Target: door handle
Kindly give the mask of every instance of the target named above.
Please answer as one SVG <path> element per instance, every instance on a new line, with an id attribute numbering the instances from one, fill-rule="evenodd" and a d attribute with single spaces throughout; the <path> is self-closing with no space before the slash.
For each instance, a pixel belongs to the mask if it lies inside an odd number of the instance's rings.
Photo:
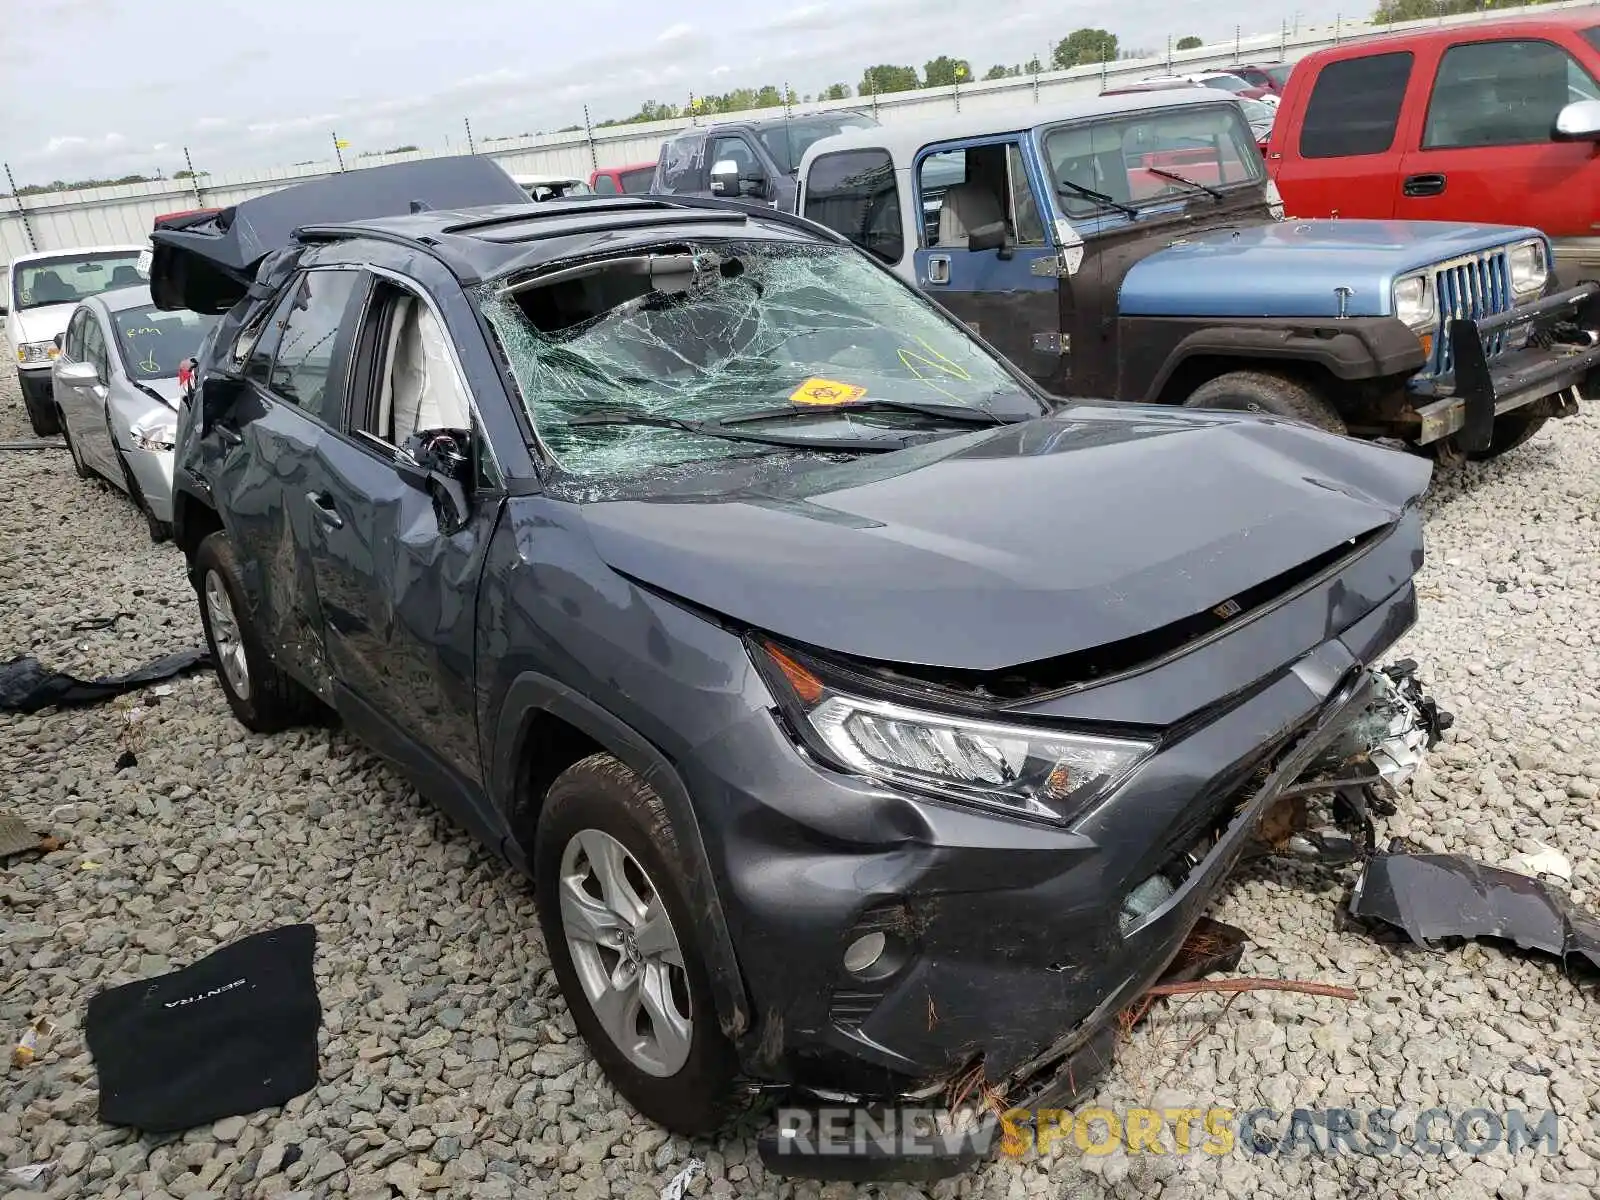
<path id="1" fill-rule="evenodd" d="M 308 492 L 307 498 L 311 505 L 313 514 L 331 529 L 338 529 L 343 527 L 344 521 L 335 508 L 332 498 L 324 493 Z"/>
<path id="2" fill-rule="evenodd" d="M 949 255 L 930 255 L 927 261 L 927 283 L 931 285 L 944 285 L 949 283 L 950 279 L 951 260 Z"/>
<path id="3" fill-rule="evenodd" d="M 1446 188 L 1447 177 L 1443 174 L 1430 173 L 1414 175 L 1406 178 L 1403 183 L 1403 194 L 1408 197 L 1426 197 L 1441 195 Z"/>
<path id="4" fill-rule="evenodd" d="M 236 447 L 242 444 L 244 440 L 243 436 L 240 432 L 224 422 L 219 421 L 213 424 L 213 428 L 222 442 L 229 447 Z"/>

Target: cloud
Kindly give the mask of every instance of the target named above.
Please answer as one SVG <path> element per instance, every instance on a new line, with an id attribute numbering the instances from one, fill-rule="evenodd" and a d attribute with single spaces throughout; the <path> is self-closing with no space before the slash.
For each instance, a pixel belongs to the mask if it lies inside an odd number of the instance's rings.
<path id="1" fill-rule="evenodd" d="M 121 147 L 127 140 L 122 134 L 112 132 L 94 138 L 75 135 L 66 135 L 53 137 L 48 140 L 42 152 L 45 156 L 54 156 L 69 152 L 78 152 L 98 150 L 114 151 Z"/>
<path id="2" fill-rule="evenodd" d="M 663 31 L 656 39 L 658 43 L 665 44 L 686 41 L 693 37 L 695 31 L 693 26 L 685 23 L 678 23 Z"/>

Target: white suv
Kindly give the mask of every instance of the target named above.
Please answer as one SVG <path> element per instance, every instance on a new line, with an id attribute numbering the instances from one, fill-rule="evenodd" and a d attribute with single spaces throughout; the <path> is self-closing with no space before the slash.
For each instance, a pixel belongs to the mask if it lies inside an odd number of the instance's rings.
<path id="1" fill-rule="evenodd" d="M 124 245 L 75 248 L 17 256 L 10 264 L 0 306 L 6 317 L 6 333 L 16 357 L 21 392 L 34 433 L 44 437 L 59 432 L 59 414 L 53 398 L 51 367 L 58 352 L 57 337 L 64 332 L 72 312 L 81 300 L 113 289 L 147 283 L 148 246 Z"/>

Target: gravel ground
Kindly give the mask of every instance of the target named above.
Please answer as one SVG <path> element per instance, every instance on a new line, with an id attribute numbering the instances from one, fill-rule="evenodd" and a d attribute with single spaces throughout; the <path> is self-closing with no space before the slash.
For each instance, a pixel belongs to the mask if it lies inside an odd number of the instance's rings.
<path id="1" fill-rule="evenodd" d="M 208 672 L 99 708 L 0 720 L 1 803 L 67 840 L 68 848 L 0 870 L 0 1036 L 14 1037 L 40 1015 L 59 1026 L 44 1056 L 25 1068 L 0 1063 L 0 1165 L 57 1164 L 31 1186 L 0 1173 L 0 1196 L 505 1196 L 654 1197 L 694 1158 L 706 1164 L 689 1195 L 848 1197 L 854 1188 L 790 1183 L 764 1175 L 751 1143 L 688 1144 L 637 1119 L 598 1075 L 557 995 L 526 884 L 424 806 L 405 783 L 339 732 L 257 737 L 239 729 Z M 1238 877 L 1216 913 L 1251 932 L 1243 973 L 1351 984 L 1358 1003 L 1282 994 L 1241 997 L 1225 1015 L 1210 996 L 1162 1012 L 1134 1035 L 1097 1099 L 1108 1106 L 1357 1107 L 1557 1110 L 1561 1120 L 1558 1154 L 1392 1156 L 1079 1154 L 1005 1163 L 931 1190 L 936 1197 L 1333 1197 L 1349 1195 L 1579 1197 L 1600 1191 L 1600 1003 L 1593 982 L 1564 978 L 1557 966 L 1474 945 L 1433 955 L 1342 928 L 1343 878 L 1281 865 Z M 1423 620 L 1404 645 L 1459 725 L 1409 791 L 1388 831 L 1497 863 L 1548 844 L 1570 857 L 1576 898 L 1599 907 L 1600 659 L 1600 416 L 1556 425 L 1503 462 L 1441 479 L 1431 500 Z M 316 922 L 324 1024 L 321 1087 L 287 1106 L 161 1141 L 100 1126 L 81 1013 L 94 990 L 182 966 L 242 934 L 296 919 Z M 23 651 L 76 673 L 119 670 L 200 641 L 199 619 L 175 549 L 154 546 L 122 494 L 75 478 L 65 451 L 0 453 L 0 659 Z M 27 436 L 12 378 L 0 385 L 0 439 Z M 113 629 L 73 634 L 74 621 L 122 612 Z M 918 1196 L 905 1186 L 860 1195 Z M 128 747 L 139 765 L 112 769 Z"/>

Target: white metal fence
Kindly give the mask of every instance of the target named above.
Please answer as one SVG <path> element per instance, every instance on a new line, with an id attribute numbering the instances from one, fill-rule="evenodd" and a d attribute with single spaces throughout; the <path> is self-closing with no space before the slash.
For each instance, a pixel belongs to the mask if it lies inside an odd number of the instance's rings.
<path id="1" fill-rule="evenodd" d="M 843 109 L 870 110 L 884 124 L 965 110 L 1005 109 L 1095 95 L 1112 84 L 1172 69 L 1183 73 L 1220 67 L 1242 60 L 1296 60 L 1316 50 L 1380 32 L 1468 22 L 1530 10 L 1501 9 L 1379 27 L 1353 20 L 1225 41 L 1150 59 L 1107 63 L 1042 74 L 805 105 L 806 113 Z M 181 209 L 226 206 L 295 183 L 321 178 L 339 170 L 334 162 L 304 166 L 17 197 L 0 197 L 0 265 L 18 254 L 86 245 L 145 242 L 156 216 Z M 595 167 L 654 160 L 664 139 L 689 124 L 736 119 L 742 115 L 771 119 L 774 109 L 747 114 L 727 114 L 495 141 L 482 150 L 513 172 L 551 172 L 587 176 Z M 440 150 L 358 159 L 362 168 L 450 153 Z M 1593 6 L 1596 0 L 1561 0 L 1533 11 Z"/>

